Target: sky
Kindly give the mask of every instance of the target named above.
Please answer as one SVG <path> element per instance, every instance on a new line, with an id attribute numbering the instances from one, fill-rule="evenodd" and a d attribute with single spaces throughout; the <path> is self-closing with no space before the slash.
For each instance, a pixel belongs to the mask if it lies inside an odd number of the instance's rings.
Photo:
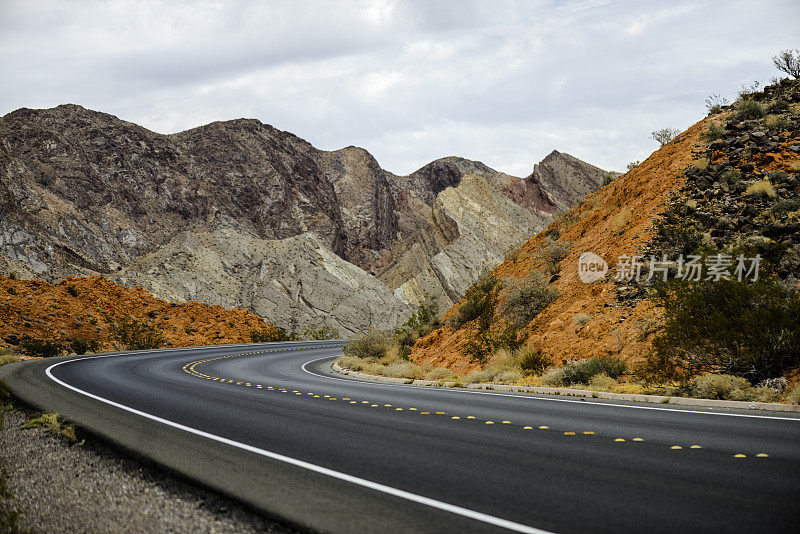
<path id="1" fill-rule="evenodd" d="M 778 74 L 770 58 L 784 48 L 800 48 L 800 0 L 643 1 L 394 1 L 386 0 L 245 2 L 0 0 L 0 116 L 21 107 L 44 109 L 69 102 L 114 115 L 160 133 L 173 133 L 218 120 L 253 118 L 295 134 L 321 149 L 332 150 L 355 144 L 372 153 L 384 169 L 404 175 L 437 158 L 454 155 L 474 159 L 512 175 L 528 176 L 534 164 L 555 149 L 609 170 L 624 170 L 628 162 L 643 159 L 659 145 L 649 137 L 651 131 L 668 126 L 683 130 L 705 115 L 705 99 L 714 92 L 732 100 L 743 84 L 766 82 Z"/>

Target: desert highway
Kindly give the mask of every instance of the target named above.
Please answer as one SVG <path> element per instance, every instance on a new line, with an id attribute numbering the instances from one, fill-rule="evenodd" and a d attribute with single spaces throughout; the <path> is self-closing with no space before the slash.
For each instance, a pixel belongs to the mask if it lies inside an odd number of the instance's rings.
<path id="1" fill-rule="evenodd" d="M 327 532 L 702 532 L 797 532 L 800 516 L 800 418 L 790 413 L 728 411 L 502 393 L 357 381 L 331 372 L 330 364 L 342 349 L 337 342 L 301 342 L 149 351 L 97 357 L 41 359 L 2 366 L 0 376 L 21 400 L 58 413 L 123 447 L 300 527 Z"/>

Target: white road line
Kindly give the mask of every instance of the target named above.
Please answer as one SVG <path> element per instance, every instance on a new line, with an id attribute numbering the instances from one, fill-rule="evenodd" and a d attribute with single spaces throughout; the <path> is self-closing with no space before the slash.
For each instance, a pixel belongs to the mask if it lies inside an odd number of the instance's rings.
<path id="1" fill-rule="evenodd" d="M 46 370 L 47 376 L 55 382 L 66 388 L 93 399 L 174 428 L 187 432 L 230 446 L 315 472 L 403 499 L 481 522 L 493 525 L 513 531 L 531 534 L 553 534 L 553 533 L 440 501 L 381 484 L 330 469 L 232 440 L 150 414 L 82 390 L 66 383 L 55 377 L 51 372 L 53 368 L 71 362 L 112 356 L 108 355 L 73 359 L 51 365 Z"/>
<path id="2" fill-rule="evenodd" d="M 596 402 L 588 400 L 580 400 L 532 396 L 538 394 L 520 395 L 511 393 L 478 391 L 459 388 L 434 388 L 427 386 L 388 383 L 377 381 L 373 382 L 351 378 L 335 377 L 310 371 L 305 367 L 311 364 L 331 357 L 327 356 L 304 363 L 300 368 L 305 372 L 313 376 L 352 383 L 371 384 L 387 387 L 396 387 L 412 389 L 423 389 L 429 391 L 444 391 L 456 393 L 496 396 L 553 402 L 559 402 L 580 404 L 584 406 L 613 407 L 649 410 L 707 415 L 752 418 L 800 422 L 800 418 L 747 414 L 742 414 L 718 412 L 706 412 L 698 410 L 690 410 L 675 408 Z"/>

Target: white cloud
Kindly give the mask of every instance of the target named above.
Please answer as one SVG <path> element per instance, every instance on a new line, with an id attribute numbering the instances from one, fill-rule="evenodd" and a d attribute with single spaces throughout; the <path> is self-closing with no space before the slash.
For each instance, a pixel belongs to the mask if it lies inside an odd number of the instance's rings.
<path id="1" fill-rule="evenodd" d="M 793 0 L 674 2 L 659 10 L 643 2 L 471 1 L 420 1 L 252 2 L 53 2 L 0 1 L 0 115 L 20 107 L 49 107 L 68 102 L 111 113 L 160 132 L 173 132 L 213 121 L 250 116 L 292 132 L 327 150 L 354 144 L 368 148 L 387 170 L 407 173 L 438 157 L 458 154 L 517 175 L 526 175 L 534 163 L 555 148 L 606 168 L 623 169 L 628 161 L 643 158 L 656 147 L 648 132 L 665 125 L 687 127 L 702 116 L 704 97 L 715 91 L 731 98 L 742 83 L 767 79 L 775 73 L 769 57 L 780 49 L 797 46 L 795 21 L 800 19 L 800 4 Z"/>

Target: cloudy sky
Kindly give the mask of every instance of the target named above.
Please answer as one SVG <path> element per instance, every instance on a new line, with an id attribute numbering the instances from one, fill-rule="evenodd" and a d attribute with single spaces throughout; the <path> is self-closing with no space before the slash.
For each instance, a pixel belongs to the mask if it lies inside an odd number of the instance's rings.
<path id="1" fill-rule="evenodd" d="M 555 148 L 608 169 L 622 170 L 629 161 L 645 158 L 657 146 L 648 133 L 665 125 L 684 129 L 704 115 L 704 98 L 715 92 L 732 99 L 743 83 L 763 82 L 778 74 L 769 60 L 779 49 L 800 47 L 800 4 L 797 0 L 641 1 L 400 1 L 380 0 L 308 2 L 54 1 L 0 1 L 0 115 L 21 107 L 42 108 L 69 102 L 106 112 L 161 133 L 171 133 L 217 120 L 255 118 L 295 134 L 326 150 L 352 145 L 365 147 L 389 171 L 405 174 L 440 156 L 460 155 L 522 177 L 528 174 L 535 163 Z"/>

